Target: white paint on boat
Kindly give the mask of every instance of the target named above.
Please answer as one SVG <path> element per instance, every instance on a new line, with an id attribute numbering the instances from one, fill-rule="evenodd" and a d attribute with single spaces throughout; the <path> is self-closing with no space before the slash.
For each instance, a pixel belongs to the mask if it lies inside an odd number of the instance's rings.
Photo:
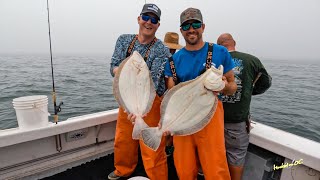
<path id="1" fill-rule="evenodd" d="M 53 175 L 97 158 L 105 156 L 113 152 L 113 143 L 118 109 L 107 111 L 70 118 L 65 121 L 32 130 L 22 130 L 18 128 L 9 129 L 0 131 L 0 179 L 37 179 Z M 295 160 L 303 159 L 303 164 L 288 168 L 282 169 L 281 180 L 294 179 L 320 179 L 320 143 L 277 129 L 262 124 L 257 122 L 252 123 L 253 128 L 250 135 L 250 143 L 277 154 L 286 158 L 284 162 L 291 162 Z M 60 153 L 56 149 L 55 136 L 61 134 L 62 149 Z M 95 143 L 97 138 L 99 143 Z"/>

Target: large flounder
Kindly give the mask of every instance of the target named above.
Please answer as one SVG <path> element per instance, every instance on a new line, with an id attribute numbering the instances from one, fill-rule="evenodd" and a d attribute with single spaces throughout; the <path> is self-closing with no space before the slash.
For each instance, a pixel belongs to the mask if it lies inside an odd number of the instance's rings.
<path id="1" fill-rule="evenodd" d="M 148 127 L 141 116 L 149 112 L 151 108 L 156 94 L 153 82 L 147 65 L 142 56 L 135 50 L 132 55 L 125 59 L 120 65 L 118 71 L 115 76 L 113 84 L 113 92 L 117 101 L 121 107 L 123 107 L 128 114 L 133 113 L 136 117 L 132 135 L 132 139 L 139 139 L 141 130 Z"/>
<path id="2" fill-rule="evenodd" d="M 181 83 L 171 89 L 166 93 L 161 105 L 161 120 L 160 118 L 161 130 L 157 127 L 153 128 L 146 128 L 141 131 L 142 140 L 147 146 L 156 151 L 160 144 L 162 134 L 166 131 L 172 132 L 170 134 L 183 136 L 193 134 L 201 130 L 209 123 L 215 112 L 218 100 L 216 95 L 214 95 L 213 91 L 220 91 L 226 86 L 222 79 L 223 73 L 223 68 L 221 65 L 218 70 L 214 67 L 212 67 L 205 72 L 205 73 L 193 80 Z"/>

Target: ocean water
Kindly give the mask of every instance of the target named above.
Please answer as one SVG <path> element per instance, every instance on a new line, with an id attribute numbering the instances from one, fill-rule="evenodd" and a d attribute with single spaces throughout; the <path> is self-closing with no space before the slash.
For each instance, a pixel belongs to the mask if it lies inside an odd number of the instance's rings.
<path id="1" fill-rule="evenodd" d="M 318 62 L 279 60 L 261 59 L 261 60 L 273 78 L 273 85 L 267 92 L 261 95 L 254 96 L 252 100 L 251 109 L 252 115 L 254 120 L 318 142 L 320 142 L 320 63 Z M 117 108 L 118 105 L 114 98 L 112 91 L 112 78 L 109 72 L 110 62 L 110 56 L 61 56 L 53 56 L 54 68 L 55 87 L 57 96 L 57 103 L 63 101 L 62 110 L 59 114 L 59 121 L 63 121 L 71 117 Z M 0 130 L 10 128 L 17 127 L 17 122 L 15 112 L 12 105 L 12 99 L 23 96 L 36 95 L 47 95 L 49 99 L 49 112 L 53 115 L 53 105 L 51 97 L 52 87 L 51 70 L 50 59 L 49 55 L 0 55 Z M 52 115 L 49 119 L 52 121 Z"/>

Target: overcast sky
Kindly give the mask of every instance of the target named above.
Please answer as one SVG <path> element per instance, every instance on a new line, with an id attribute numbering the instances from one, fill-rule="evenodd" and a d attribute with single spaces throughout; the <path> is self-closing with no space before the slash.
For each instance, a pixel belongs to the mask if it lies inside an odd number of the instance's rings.
<path id="1" fill-rule="evenodd" d="M 312 59 L 319 59 L 320 45 L 320 0 L 192 0 L 185 1 L 179 0 L 147 0 L 147 3 L 156 3 L 162 11 L 161 24 L 156 34 L 158 38 L 163 39 L 165 33 L 169 31 L 179 32 L 181 45 L 185 44 L 179 30 L 179 18 L 182 11 L 189 7 L 199 8 L 202 12 L 206 28 L 204 34 L 204 41 L 215 42 L 220 33 L 229 32 L 236 38 L 238 50 L 250 53 L 262 58 L 307 60 Z M 137 18 L 145 1 L 140 0 L 49 0 L 53 54 L 78 54 L 97 54 L 108 55 L 112 54 L 117 37 L 121 34 L 138 32 Z M 0 53 L 49 53 L 49 47 L 47 17 L 46 0 L 0 0 Z"/>

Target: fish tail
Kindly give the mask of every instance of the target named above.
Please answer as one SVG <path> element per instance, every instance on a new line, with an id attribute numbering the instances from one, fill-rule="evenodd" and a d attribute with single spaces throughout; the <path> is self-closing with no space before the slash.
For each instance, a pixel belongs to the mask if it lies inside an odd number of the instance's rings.
<path id="1" fill-rule="evenodd" d="M 142 130 L 141 132 L 141 136 L 143 141 L 145 145 L 155 151 L 159 148 L 161 142 L 162 134 L 158 127 L 150 127 L 152 128 L 147 128 Z"/>
<path id="2" fill-rule="evenodd" d="M 133 139 L 138 140 L 140 137 L 141 130 L 149 127 L 145 122 L 140 116 L 137 116 L 135 122 L 133 129 L 132 138 Z"/>

